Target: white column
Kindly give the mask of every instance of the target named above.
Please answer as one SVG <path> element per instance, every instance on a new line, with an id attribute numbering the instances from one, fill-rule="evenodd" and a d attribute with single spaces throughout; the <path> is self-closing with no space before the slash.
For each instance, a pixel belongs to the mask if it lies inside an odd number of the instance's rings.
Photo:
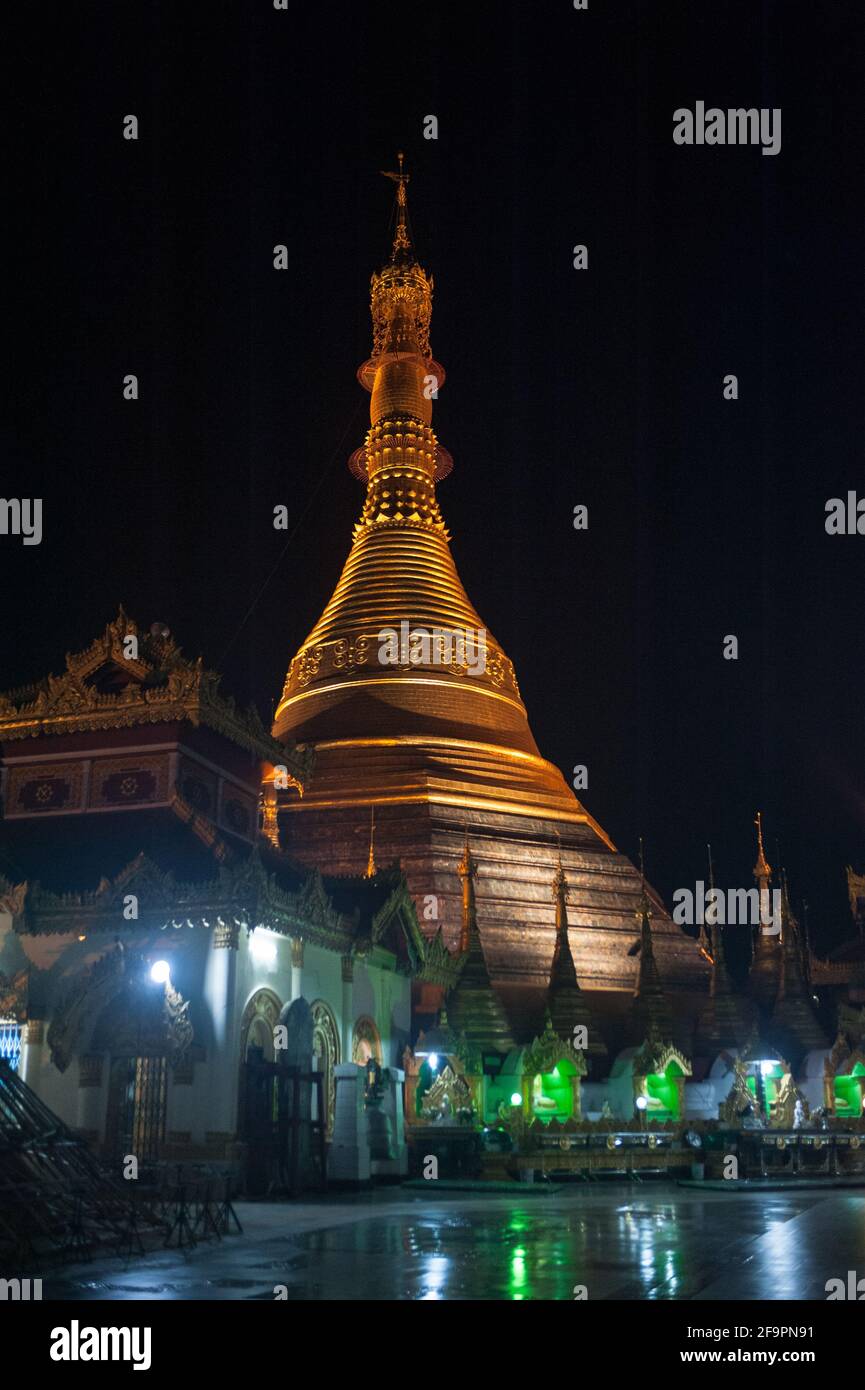
<path id="1" fill-rule="evenodd" d="M 223 923 L 215 928 L 212 938 L 213 959 L 208 974 L 208 990 L 214 1027 L 213 1047 L 208 1047 L 206 1092 L 202 1092 L 198 1076 L 194 1088 L 176 1087 L 169 1082 L 169 1127 L 192 1131 L 193 1142 L 203 1143 L 207 1132 L 236 1136 L 237 1128 L 239 1037 L 239 1023 L 237 999 L 237 969 L 240 929 L 236 923 Z M 205 1094 L 207 1098 L 205 1106 L 190 1104 Z"/>
<path id="2" fill-rule="evenodd" d="M 303 987 L 304 944 L 302 939 L 295 938 L 291 940 L 291 1003 L 303 996 Z"/>
<path id="3" fill-rule="evenodd" d="M 345 955 L 341 958 L 342 978 L 341 1039 L 342 1059 L 344 1063 L 352 1063 L 353 1028 L 354 1024 L 353 1009 L 353 956 Z"/>
<path id="4" fill-rule="evenodd" d="M 366 1113 L 364 1107 L 364 1076 L 361 1068 L 350 1063 L 337 1065 L 334 1070 L 336 1089 L 334 1132 L 328 1159 L 328 1175 L 331 1181 L 366 1182 L 370 1177 L 370 1156 L 366 1128 Z"/>

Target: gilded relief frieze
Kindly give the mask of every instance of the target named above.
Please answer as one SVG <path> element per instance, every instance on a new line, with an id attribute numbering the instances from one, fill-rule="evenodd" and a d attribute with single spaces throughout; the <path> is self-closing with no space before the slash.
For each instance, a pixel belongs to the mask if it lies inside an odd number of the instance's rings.
<path id="1" fill-rule="evenodd" d="M 484 637 L 485 671 L 479 672 L 468 642 L 468 659 L 454 659 L 453 653 L 458 646 L 450 629 L 443 633 L 435 629 L 418 629 L 419 633 L 428 635 L 432 660 L 417 660 L 417 651 L 414 647 L 395 663 L 378 661 L 379 634 L 365 634 L 303 648 L 290 664 L 282 694 L 283 701 L 298 689 L 305 689 L 320 676 L 327 676 L 330 672 L 343 673 L 362 667 L 372 674 L 380 667 L 383 672 L 401 671 L 446 673 L 459 678 L 488 681 L 491 686 L 520 699 L 520 692 L 513 663 Z"/>

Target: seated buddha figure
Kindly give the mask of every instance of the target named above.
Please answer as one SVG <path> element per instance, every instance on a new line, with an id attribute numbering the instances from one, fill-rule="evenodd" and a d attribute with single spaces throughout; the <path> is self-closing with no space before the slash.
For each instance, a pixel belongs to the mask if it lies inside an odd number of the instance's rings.
<path id="1" fill-rule="evenodd" d="M 537 1112 L 550 1113 L 556 1112 L 558 1108 L 556 1099 L 545 1095 L 543 1091 L 543 1081 L 542 1074 L 538 1073 L 533 1079 L 532 1094 L 532 1109 Z"/>

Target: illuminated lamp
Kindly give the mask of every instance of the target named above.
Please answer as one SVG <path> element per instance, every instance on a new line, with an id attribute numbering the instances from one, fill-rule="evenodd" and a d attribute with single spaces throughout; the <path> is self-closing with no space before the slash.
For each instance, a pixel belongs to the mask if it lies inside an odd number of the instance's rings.
<path id="1" fill-rule="evenodd" d="M 168 962 L 164 960 L 158 960 L 151 965 L 150 976 L 151 980 L 157 984 L 164 984 L 168 982 L 170 978 L 170 967 Z"/>
<path id="2" fill-rule="evenodd" d="M 438 1059 L 440 1055 L 450 1056 L 456 1051 L 457 1041 L 447 1022 L 446 1016 L 443 1009 L 439 1021 L 426 1032 L 422 1032 L 414 1048 L 414 1056 L 420 1058 L 426 1058 L 433 1069 L 438 1066 Z"/>
<path id="3" fill-rule="evenodd" d="M 275 941 L 257 932 L 253 932 L 250 941 L 250 951 L 254 958 L 264 963 L 271 965 L 275 964 L 277 957 L 277 949 Z"/>
<path id="4" fill-rule="evenodd" d="M 639 1095 L 636 1099 L 635 1103 L 638 1110 L 642 1111 L 646 1109 L 648 1104 L 647 1099 L 644 1095 Z"/>
<path id="5" fill-rule="evenodd" d="M 514 1092 L 510 1098 L 510 1102 L 512 1106 L 516 1107 L 522 1105 L 522 1097 L 520 1093 Z"/>

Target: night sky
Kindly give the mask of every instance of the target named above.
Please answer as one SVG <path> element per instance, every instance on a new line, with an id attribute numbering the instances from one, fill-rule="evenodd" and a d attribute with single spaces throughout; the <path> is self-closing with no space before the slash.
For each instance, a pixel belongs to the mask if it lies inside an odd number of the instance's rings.
<path id="1" fill-rule="evenodd" d="M 438 491 L 466 591 L 515 664 L 540 750 L 565 771 L 588 765 L 587 807 L 627 854 L 645 837 L 648 875 L 665 896 L 703 876 L 709 840 L 721 886 L 751 886 L 755 809 L 763 808 L 769 861 L 786 864 L 795 907 L 808 900 L 813 941 L 826 948 L 851 929 L 843 865 L 865 869 L 864 536 L 827 536 L 825 500 L 865 486 L 862 449 L 865 408 L 865 198 L 863 194 L 865 10 L 860 1 L 697 4 L 554 0 L 440 3 L 192 4 L 131 0 L 123 4 L 38 5 L 16 43 L 7 136 L 21 163 L 11 183 L 9 399 L 3 494 L 44 498 L 43 544 L 0 536 L 3 689 L 43 676 L 102 631 L 121 603 L 139 623 L 166 622 L 186 652 L 223 671 L 225 688 L 269 718 L 288 663 L 334 588 L 364 495 L 344 464 L 365 436 L 369 401 L 354 374 L 371 349 L 368 278 L 387 256 L 394 187 L 379 176 L 406 150 L 411 220 L 420 261 L 436 278 L 431 347 L 448 372 L 433 423 L 456 468 Z M 674 109 L 696 104 L 782 108 L 782 149 L 774 158 L 753 147 L 676 147 L 672 138 Z M 280 502 L 293 516 L 289 539 L 271 523 Z M 289 246 L 290 270 L 272 269 L 274 244 Z M 724 635 L 739 636 L 739 661 L 722 660 Z M 123 377 L 138 374 L 140 400 L 123 400 Z M 725 374 L 738 375 L 739 400 L 722 399 Z M 589 270 L 573 269 L 574 244 L 588 245 Z M 589 506 L 589 531 L 572 528 L 576 504 Z M 121 138 L 127 113 L 140 121 L 137 143 Z M 438 140 L 423 139 L 425 115 L 438 116 Z"/>

